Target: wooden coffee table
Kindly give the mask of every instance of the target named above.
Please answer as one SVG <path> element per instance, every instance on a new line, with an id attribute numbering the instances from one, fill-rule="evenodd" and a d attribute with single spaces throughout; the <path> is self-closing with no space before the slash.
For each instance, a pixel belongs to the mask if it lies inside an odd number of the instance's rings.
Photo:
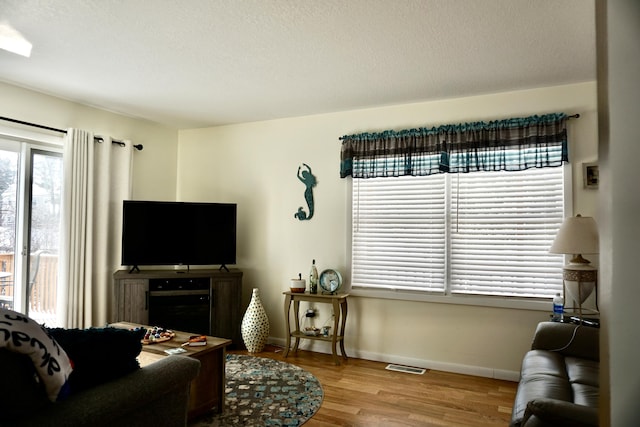
<path id="1" fill-rule="evenodd" d="M 173 330 L 177 336 L 168 341 L 153 344 L 143 345 L 139 358 L 141 368 L 169 355 L 164 350 L 183 347 L 187 352 L 180 355 L 196 358 L 201 364 L 199 375 L 191 382 L 188 416 L 189 420 L 208 411 L 220 412 L 224 409 L 226 347 L 233 342 L 228 339 L 207 336 L 207 345 L 194 347 L 189 346 L 181 347 L 182 343 L 186 342 L 190 336 L 195 334 Z M 146 326 L 125 322 L 120 322 L 109 325 L 117 328 L 130 329 L 141 326 Z"/>

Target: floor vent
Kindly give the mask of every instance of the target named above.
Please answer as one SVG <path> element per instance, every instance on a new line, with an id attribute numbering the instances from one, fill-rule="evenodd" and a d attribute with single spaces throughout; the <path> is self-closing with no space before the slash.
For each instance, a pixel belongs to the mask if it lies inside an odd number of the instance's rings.
<path id="1" fill-rule="evenodd" d="M 385 369 L 393 371 L 408 373 L 419 375 L 423 375 L 426 371 L 425 369 L 405 366 L 392 364 L 388 364 Z"/>

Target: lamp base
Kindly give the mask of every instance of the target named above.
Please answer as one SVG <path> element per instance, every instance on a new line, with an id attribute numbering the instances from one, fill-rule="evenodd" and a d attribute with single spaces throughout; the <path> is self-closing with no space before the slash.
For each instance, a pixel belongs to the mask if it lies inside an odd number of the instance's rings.
<path id="1" fill-rule="evenodd" d="M 565 292 L 574 300 L 574 310 L 577 306 L 579 318 L 583 319 L 583 309 L 582 305 L 593 292 L 596 287 L 597 279 L 597 269 L 587 263 L 577 263 L 571 262 L 563 267 L 563 280 Z"/>

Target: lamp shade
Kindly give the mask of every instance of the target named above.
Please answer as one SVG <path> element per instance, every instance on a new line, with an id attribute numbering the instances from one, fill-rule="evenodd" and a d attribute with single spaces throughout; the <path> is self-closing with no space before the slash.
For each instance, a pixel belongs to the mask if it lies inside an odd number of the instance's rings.
<path id="1" fill-rule="evenodd" d="M 599 240 L 597 226 L 595 220 L 591 217 L 584 217 L 577 215 L 578 216 L 565 218 L 565 219 L 558 232 L 552 245 L 549 250 L 550 253 L 561 254 L 595 254 L 599 253 Z"/>

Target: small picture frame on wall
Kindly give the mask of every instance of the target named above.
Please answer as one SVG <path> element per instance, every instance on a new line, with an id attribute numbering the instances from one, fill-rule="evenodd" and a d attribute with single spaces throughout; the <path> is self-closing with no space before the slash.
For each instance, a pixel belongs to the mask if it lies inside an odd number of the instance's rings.
<path id="1" fill-rule="evenodd" d="M 599 172 L 598 165 L 595 161 L 591 163 L 583 163 L 583 174 L 584 188 L 589 189 L 597 189 L 599 182 Z"/>

